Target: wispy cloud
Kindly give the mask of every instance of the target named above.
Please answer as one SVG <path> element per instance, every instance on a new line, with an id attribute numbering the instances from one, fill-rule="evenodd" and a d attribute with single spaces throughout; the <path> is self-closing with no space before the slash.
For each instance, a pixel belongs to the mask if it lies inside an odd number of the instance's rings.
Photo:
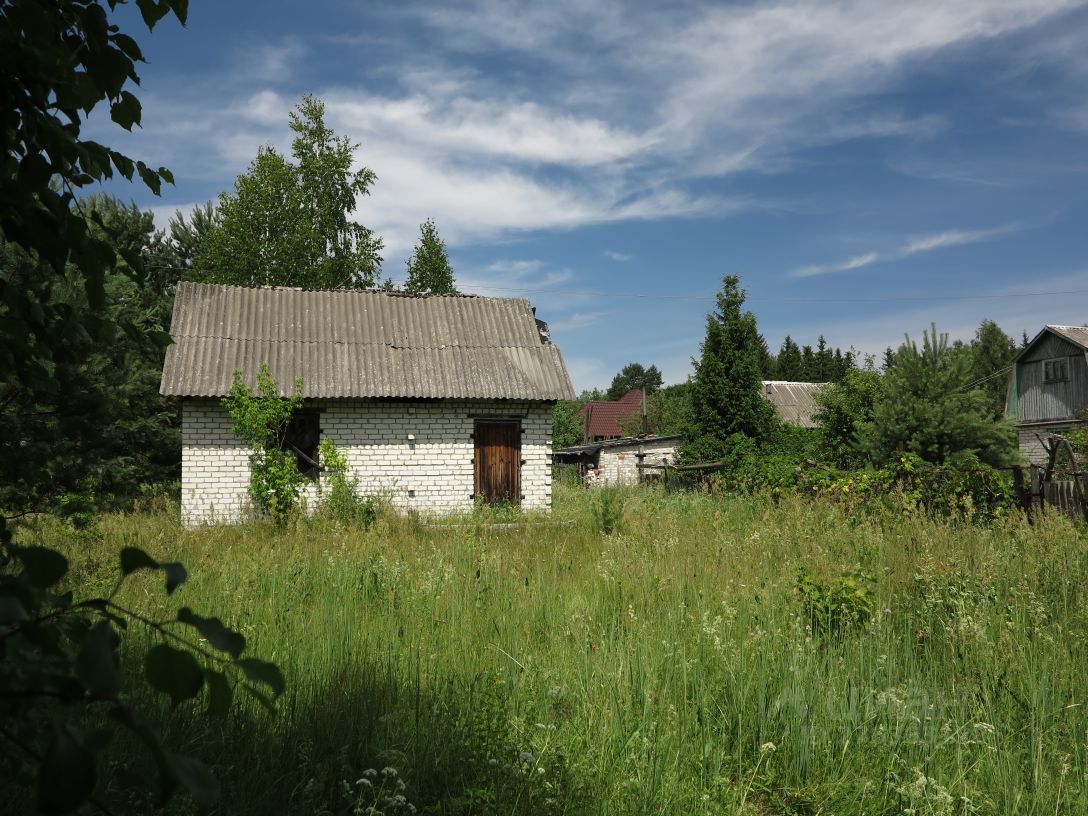
<path id="1" fill-rule="evenodd" d="M 965 229 L 953 229 L 931 234 L 908 238 L 899 248 L 884 252 L 871 251 L 851 258 L 843 262 L 809 265 L 798 268 L 790 275 L 794 278 L 804 278 L 838 272 L 852 271 L 880 262 L 900 260 L 916 254 L 955 246 L 971 244 L 998 239 L 1024 228 L 1019 224 L 1009 224 L 993 228 L 969 230 Z"/>
<path id="2" fill-rule="evenodd" d="M 553 332 L 566 332 L 578 330 L 598 323 L 607 313 L 605 312 L 597 312 L 579 313 L 575 312 L 567 317 L 548 323 L 550 328 Z"/>
<path id="3" fill-rule="evenodd" d="M 358 158 L 379 175 L 370 198 L 359 201 L 356 217 L 385 237 L 387 258 L 394 262 L 410 249 L 421 221 L 433 216 L 450 246 L 514 239 L 527 231 L 676 217 L 720 217 L 764 205 L 747 197 L 708 193 L 703 180 L 746 172 L 779 173 L 795 165 L 803 149 L 860 139 L 891 138 L 924 142 L 949 126 L 941 115 L 906 113 L 880 94 L 900 89 L 912 66 L 941 52 L 1027 29 L 1076 5 L 1077 0 L 912 0 L 893 7 L 883 0 L 846 0 L 834 4 L 767 0 L 740 5 L 690 4 L 683 15 L 647 7 L 634 13 L 620 0 L 570 1 L 528 5 L 502 0 L 472 0 L 455 6 L 422 4 L 382 13 L 415 23 L 428 37 L 425 60 L 414 51 L 380 69 L 381 82 L 357 81 L 344 72 L 311 88 L 327 103 L 329 124 L 363 145 Z M 301 34 L 241 45 L 237 61 L 246 63 L 245 82 L 188 81 L 175 92 L 145 98 L 145 130 L 165 162 L 228 188 L 263 143 L 289 146 L 286 113 L 296 101 L 298 61 L 318 54 L 318 45 Z M 509 62 L 513 72 L 488 70 L 492 56 Z M 840 270 L 832 264 L 808 268 L 808 275 Z M 324 51 L 354 47 L 324 38 Z"/>
<path id="4" fill-rule="evenodd" d="M 632 255 L 614 251 L 608 250 L 603 253 L 605 257 L 618 262 L 625 262 L 633 259 Z"/>

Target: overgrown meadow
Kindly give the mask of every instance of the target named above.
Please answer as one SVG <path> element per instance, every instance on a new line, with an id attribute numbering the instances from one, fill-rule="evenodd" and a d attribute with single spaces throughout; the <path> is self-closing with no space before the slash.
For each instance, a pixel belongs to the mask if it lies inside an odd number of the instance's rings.
<path id="1" fill-rule="evenodd" d="M 41 532 L 73 559 L 72 585 L 82 594 L 114 587 L 118 550 L 129 543 L 186 564 L 191 578 L 168 600 L 152 575 L 134 575 L 117 601 L 157 619 L 171 619 L 180 605 L 219 616 L 245 634 L 254 653 L 279 662 L 289 683 L 274 715 L 241 695 L 228 717 L 211 720 L 199 711 L 206 701 L 170 710 L 165 700 L 144 701 L 163 710 L 168 743 L 209 763 L 223 785 L 221 814 L 359 814 L 1047 814 L 1088 812 L 1088 597 L 1088 541 L 1082 527 L 1052 513 L 1031 526 L 1018 516 L 986 524 L 931 520 L 918 513 L 848 511 L 824 500 L 671 494 L 647 488 L 614 495 L 557 484 L 553 515 L 525 518 L 532 526 L 495 528 L 507 516 L 491 513 L 425 522 L 383 514 L 367 528 L 316 520 L 277 529 L 264 524 L 183 531 L 174 508 L 103 517 L 92 536 L 42 521 Z M 100 791 L 121 812 L 147 812 L 152 802 L 132 796 L 115 778 Z M 151 639 L 130 629 L 130 665 Z M 187 813 L 194 806 L 178 798 L 168 810 Z"/>

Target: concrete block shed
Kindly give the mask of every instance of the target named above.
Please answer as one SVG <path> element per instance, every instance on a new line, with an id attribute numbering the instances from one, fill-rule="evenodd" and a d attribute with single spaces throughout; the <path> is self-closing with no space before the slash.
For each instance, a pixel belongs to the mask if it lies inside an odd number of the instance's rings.
<path id="1" fill-rule="evenodd" d="M 583 475 L 592 474 L 595 482 L 610 485 L 633 485 L 639 482 L 639 465 L 652 465 L 671 464 L 675 462 L 676 450 L 682 439 L 680 435 L 657 436 L 647 435 L 598 441 L 555 451 L 554 458 L 557 464 L 578 465 Z M 659 475 L 660 471 L 655 471 L 653 475 Z"/>
<path id="2" fill-rule="evenodd" d="M 364 494 L 385 494 L 398 508 L 437 513 L 470 509 L 477 500 L 517 504 L 527 509 L 547 509 L 551 503 L 551 409 L 557 400 L 575 398 L 559 349 L 527 300 L 367 291 L 254 288 L 184 283 L 178 286 L 160 392 L 180 398 L 182 410 L 182 513 L 185 524 L 237 521 L 248 513 L 249 451 L 236 436 L 222 402 L 238 369 L 253 389 L 259 365 L 266 362 L 285 397 L 301 375 L 305 404 L 292 421 L 285 444 L 300 453 L 299 466 L 315 482 L 306 495 L 312 503 L 322 471 L 314 466 L 319 438 L 326 435 L 342 451 Z"/>

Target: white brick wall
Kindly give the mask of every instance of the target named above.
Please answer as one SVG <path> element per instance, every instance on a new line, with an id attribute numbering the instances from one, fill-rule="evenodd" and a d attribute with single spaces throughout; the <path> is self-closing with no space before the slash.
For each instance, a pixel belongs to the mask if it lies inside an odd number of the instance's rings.
<path id="1" fill-rule="evenodd" d="M 675 462 L 675 440 L 659 441 L 612 448 L 607 447 L 600 449 L 598 461 L 601 471 L 600 482 L 607 484 L 636 484 L 638 480 L 638 470 L 636 466 L 639 462 L 638 453 L 646 454 L 641 461 L 645 464 L 660 464 L 664 461 Z M 651 474 L 659 474 L 661 471 L 651 471 Z"/>
<path id="2" fill-rule="evenodd" d="M 358 477 L 361 493 L 387 495 L 397 508 L 436 513 L 470 509 L 473 504 L 473 419 L 519 417 L 522 427 L 521 505 L 526 509 L 547 509 L 551 506 L 551 404 L 504 401 L 437 400 L 427 401 L 326 400 L 309 402 L 307 407 L 321 410 L 321 434 L 330 438 L 346 457 L 353 476 Z M 186 524 L 237 520 L 248 512 L 249 453 L 233 433 L 229 416 L 218 400 L 189 400 L 183 403 L 182 514 Z M 306 498 L 312 507 L 317 491 L 311 488 Z"/>

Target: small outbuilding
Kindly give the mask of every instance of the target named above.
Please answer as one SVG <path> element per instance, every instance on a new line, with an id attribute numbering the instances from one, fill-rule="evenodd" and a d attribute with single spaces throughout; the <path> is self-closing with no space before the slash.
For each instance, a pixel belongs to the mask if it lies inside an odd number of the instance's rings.
<path id="1" fill-rule="evenodd" d="M 237 520 L 248 513 L 249 451 L 235 433 L 222 402 L 238 369 L 252 388 L 259 366 L 267 363 L 284 396 L 302 376 L 305 404 L 292 422 L 285 445 L 297 452 L 300 468 L 316 482 L 321 476 L 316 445 L 325 435 L 343 452 L 363 494 L 386 496 L 396 507 L 435 513 L 470 509 L 476 501 L 511 503 L 529 509 L 547 509 L 551 503 L 551 413 L 554 402 L 575 397 L 560 351 L 551 341 L 547 326 L 526 299 L 339 290 L 321 291 L 183 283 L 178 286 L 171 327 L 173 343 L 167 350 L 160 391 L 182 401 L 182 515 L 186 524 Z"/>
<path id="2" fill-rule="evenodd" d="M 630 485 L 640 482 L 640 465 L 650 466 L 672 464 L 676 457 L 675 451 L 682 438 L 680 435 L 660 436 L 647 435 L 604 440 L 554 451 L 554 461 L 558 464 L 578 465 L 583 476 L 589 482 L 613 485 Z"/>
<path id="3" fill-rule="evenodd" d="M 1048 455 L 1040 439 L 1050 434 L 1063 434 L 1076 427 L 1088 426 L 1085 415 L 1088 405 L 1088 326 L 1047 325 L 1023 348 L 1014 361 L 1009 383 L 1006 412 L 1016 423 L 1021 454 L 1032 463 L 1046 465 Z"/>

